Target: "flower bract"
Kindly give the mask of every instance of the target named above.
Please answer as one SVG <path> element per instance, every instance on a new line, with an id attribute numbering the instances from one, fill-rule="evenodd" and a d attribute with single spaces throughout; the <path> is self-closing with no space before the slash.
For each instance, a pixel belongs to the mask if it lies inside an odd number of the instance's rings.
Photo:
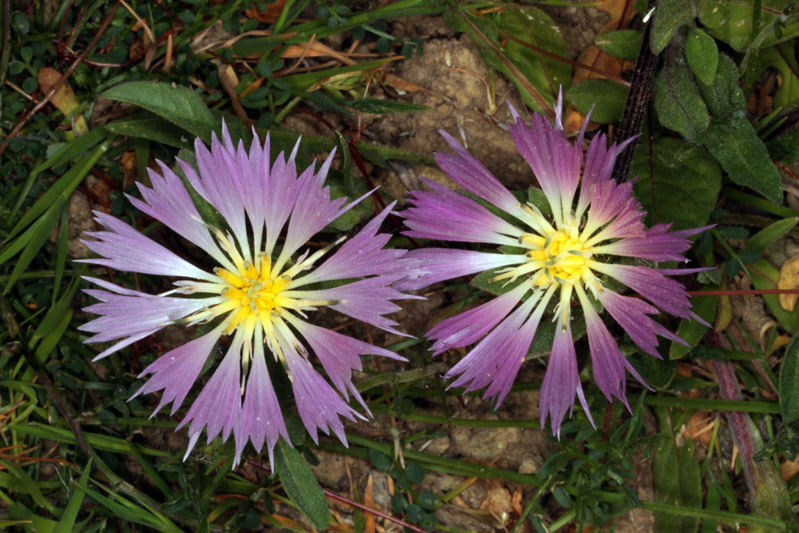
<path id="1" fill-rule="evenodd" d="M 572 332 L 578 308 L 585 322 L 595 383 L 607 398 L 625 400 L 626 371 L 641 379 L 619 348 L 597 309 L 603 308 L 644 352 L 657 357 L 658 336 L 683 342 L 651 317 L 662 311 L 683 318 L 693 317 L 689 296 L 680 283 L 666 276 L 693 271 L 660 269 L 642 262 L 686 261 L 682 253 L 690 247 L 689 237 L 705 228 L 669 232 L 670 225 L 659 224 L 647 229 L 643 222 L 645 212 L 632 196 L 632 183 L 616 183 L 611 177 L 615 160 L 627 143 L 608 145 L 604 134 L 595 135 L 583 156 L 584 127 L 574 144 L 567 139 L 561 124 L 562 101 L 558 102 L 554 127 L 540 114 L 534 114 L 529 127 L 511 107 L 514 122 L 508 126 L 516 148 L 531 167 L 546 200 L 538 204 L 519 201 L 499 180 L 447 133 L 441 132 L 454 152 L 435 154 L 440 167 L 466 194 L 425 179 L 429 191 L 414 191 L 409 207 L 403 213 L 410 237 L 501 246 L 503 252 L 456 248 L 433 248 L 410 251 L 405 260 L 413 265 L 411 276 L 400 284 L 404 289 L 418 289 L 440 281 L 493 270 L 492 282 L 502 282 L 504 293 L 479 306 L 440 322 L 426 334 L 435 342 L 432 348 L 437 355 L 451 348 L 474 346 L 446 375 L 454 386 L 465 386 L 468 392 L 486 387 L 485 395 L 500 404 L 509 391 L 549 308 L 553 311 L 554 339 L 546 374 L 539 394 L 542 428 L 549 417 L 553 432 L 559 434 L 562 421 L 577 397 L 591 418 L 580 380 Z M 609 287 L 609 280 L 628 286 L 641 297 L 626 295 Z"/>
<path id="2" fill-rule="evenodd" d="M 319 431 L 332 432 L 346 443 L 341 417 L 353 420 L 362 416 L 345 402 L 351 394 L 369 412 L 352 382 L 352 371 L 361 369 L 361 355 L 370 354 L 399 358 L 395 353 L 308 322 L 309 314 L 323 306 L 393 333 L 396 323 L 385 316 L 399 309 L 392 301 L 404 296 L 390 285 L 398 279 L 397 264 L 405 251 L 384 248 L 390 236 L 379 232 L 380 225 L 392 210 L 390 205 L 352 237 L 316 247 L 307 241 L 358 202 L 332 198 L 324 183 L 333 159 L 332 152 L 316 172 L 312 166 L 299 174 L 295 162 L 298 144 L 287 159 L 282 152 L 271 164 L 269 139 L 262 145 L 256 134 L 248 151 L 242 142 L 235 145 L 224 125 L 221 141 L 214 135 L 210 150 L 198 139 L 195 143 L 198 170 L 178 159 L 178 163 L 190 187 L 220 214 L 228 228 L 216 227 L 204 220 L 179 176 L 160 162 L 161 175 L 150 169 L 151 188 L 138 184 L 142 199 L 128 197 L 134 206 L 206 252 L 215 267 L 202 270 L 115 217 L 95 211 L 96 221 L 104 228 L 83 242 L 100 257 L 86 261 L 123 271 L 175 278 L 172 290 L 155 296 L 89 277 L 99 288 L 85 291 L 99 301 L 85 310 L 100 316 L 80 327 L 94 334 L 87 342 L 116 342 L 97 356 L 102 358 L 169 325 L 205 325 L 205 333 L 157 358 L 140 375 L 150 377 L 135 395 L 163 391 L 156 412 L 171 402 L 173 415 L 182 404 L 218 345 L 222 358 L 178 426 L 188 425 L 190 453 L 205 428 L 209 442 L 221 433 L 224 440 L 233 434 L 237 464 L 248 441 L 260 452 L 265 442 L 270 458 L 279 436 L 291 442 L 269 373 L 282 366 L 289 378 L 301 420 L 315 442 Z M 327 381 L 310 362 L 313 353 L 327 373 Z"/>

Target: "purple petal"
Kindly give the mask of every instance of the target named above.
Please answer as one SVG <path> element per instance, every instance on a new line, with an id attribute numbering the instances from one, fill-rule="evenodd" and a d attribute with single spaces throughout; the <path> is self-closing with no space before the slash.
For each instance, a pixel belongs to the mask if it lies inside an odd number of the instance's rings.
<path id="1" fill-rule="evenodd" d="M 156 275 L 182 277 L 215 281 L 215 276 L 200 270 L 164 247 L 156 243 L 130 226 L 114 217 L 95 210 L 95 220 L 109 231 L 86 233 L 97 240 L 82 241 L 90 250 L 104 257 L 99 259 L 88 259 L 80 261 L 110 267 L 124 271 Z"/>
<path id="2" fill-rule="evenodd" d="M 436 356 L 452 348 L 464 347 L 473 343 L 480 339 L 508 315 L 515 305 L 520 302 L 522 297 L 528 289 L 526 285 L 522 284 L 498 297 L 470 310 L 444 320 L 435 326 L 425 336 L 436 341 L 431 348 Z"/>
<path id="3" fill-rule="evenodd" d="M 667 278 L 658 270 L 644 266 L 598 264 L 595 269 L 607 274 L 631 288 L 646 298 L 655 305 L 666 312 L 682 318 L 691 318 L 691 307 L 690 298 L 683 285 L 673 279 Z"/>
<path id="4" fill-rule="evenodd" d="M 428 248 L 410 251 L 402 260 L 406 265 L 406 278 L 393 285 L 400 290 L 407 290 L 420 289 L 441 281 L 507 266 L 521 264 L 529 260 L 523 255 L 488 253 L 458 249 Z"/>
<path id="5" fill-rule="evenodd" d="M 246 390 L 238 425 L 234 432 L 237 464 L 247 443 L 251 441 L 256 451 L 260 452 L 266 441 L 270 464 L 273 464 L 273 449 L 281 435 L 287 442 L 291 442 L 271 380 L 265 363 L 263 343 L 255 343 L 254 353 L 247 381 Z"/>
<path id="6" fill-rule="evenodd" d="M 168 352 L 160 357 L 143 370 L 139 378 L 152 374 L 145 384 L 130 398 L 132 399 L 143 393 L 151 393 L 164 389 L 161 399 L 151 418 L 166 405 L 172 403 L 171 415 L 179 409 L 192 386 L 197 379 L 210 353 L 221 334 L 221 330 L 217 329 Z"/>
<path id="7" fill-rule="evenodd" d="M 292 283 L 292 288 L 312 282 L 336 280 L 384 274 L 391 273 L 397 269 L 397 262 L 406 252 L 405 250 L 384 248 L 392 235 L 384 233 L 377 233 L 386 217 L 390 214 L 394 205 L 393 203 L 368 222 L 359 233 L 347 241 L 329 258 L 311 273 L 306 276 L 299 278 Z"/>
<path id="8" fill-rule="evenodd" d="M 645 236 L 637 238 L 627 238 L 595 248 L 594 252 L 598 254 L 609 254 L 639 258 L 657 262 L 676 261 L 684 262 L 688 260 L 681 253 L 689 249 L 693 243 L 687 238 L 712 227 L 710 226 L 666 233 L 671 224 L 658 224 L 645 231 Z"/>
<path id="9" fill-rule="evenodd" d="M 346 404 L 342 398 L 312 366 L 306 359 L 296 352 L 292 346 L 287 346 L 285 353 L 295 398 L 299 413 L 304 425 L 315 443 L 318 443 L 318 430 L 322 430 L 326 434 L 334 433 L 345 446 L 347 443 L 341 416 L 353 421 L 360 415 Z"/>
<path id="10" fill-rule="evenodd" d="M 515 209 L 519 202 L 480 161 L 475 158 L 458 143 L 454 138 L 440 129 L 440 133 L 456 154 L 436 153 L 434 155 L 439 166 L 446 175 L 464 189 L 486 200 L 504 211 L 511 212 Z"/>
<path id="11" fill-rule="evenodd" d="M 174 322 L 216 302 L 217 298 L 192 299 L 155 296 L 131 290 L 91 277 L 83 278 L 109 290 L 88 289 L 84 292 L 101 301 L 82 309 L 87 312 L 100 315 L 100 317 L 80 326 L 79 330 L 98 333 L 84 342 L 105 342 L 126 337 L 143 338 Z M 101 358 L 113 353 L 122 347 L 120 342 L 96 357 Z"/>
<path id="12" fill-rule="evenodd" d="M 562 129 L 553 128 L 544 116 L 537 113 L 533 115 L 530 129 L 515 111 L 512 107 L 514 122 L 508 126 L 517 150 L 529 164 L 548 199 L 553 210 L 559 214 L 565 208 L 569 211 L 579 182 L 582 162 L 582 149 L 568 141 Z"/>
<path id="13" fill-rule="evenodd" d="M 241 408 L 240 376 L 241 366 L 241 343 L 233 343 L 219 366 L 204 387 L 177 428 L 179 429 L 191 421 L 189 432 L 192 436 L 199 434 L 205 427 L 209 444 L 221 431 L 224 442 L 238 425 Z M 174 378 L 183 377 L 178 374 Z"/>
<path id="14" fill-rule="evenodd" d="M 411 237 L 466 242 L 477 242 L 495 244 L 518 245 L 518 239 L 523 232 L 497 216 L 475 201 L 449 188 L 428 180 L 422 180 L 433 192 L 415 191 L 411 193 L 414 197 L 410 201 L 413 207 L 402 212 L 406 225 L 412 230 L 403 233 Z"/>
<path id="15" fill-rule="evenodd" d="M 575 394 L 577 395 L 591 423 L 595 426 L 585 399 L 579 378 L 575 350 L 573 342 L 570 324 L 564 328 L 556 328 L 554 342 L 545 377 L 540 390 L 539 407 L 542 430 L 549 418 L 553 433 L 560 437 L 560 430 L 567 411 L 572 412 Z"/>

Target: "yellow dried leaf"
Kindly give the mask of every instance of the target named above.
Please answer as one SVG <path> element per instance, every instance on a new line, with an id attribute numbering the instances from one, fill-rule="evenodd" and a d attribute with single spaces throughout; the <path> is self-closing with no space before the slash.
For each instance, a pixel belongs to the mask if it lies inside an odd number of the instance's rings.
<path id="1" fill-rule="evenodd" d="M 75 135 L 80 136 L 88 133 L 88 127 L 85 120 L 82 115 L 73 116 L 75 110 L 79 107 L 79 103 L 76 98 L 74 92 L 71 88 L 68 83 L 64 82 L 51 98 L 50 101 L 58 110 L 71 119 L 73 131 Z M 45 94 L 49 93 L 56 85 L 62 77 L 61 73 L 50 67 L 44 67 L 38 72 L 37 79 L 41 91 Z"/>
<path id="2" fill-rule="evenodd" d="M 778 288 L 783 290 L 792 289 L 799 289 L 799 254 L 787 260 L 782 266 L 780 270 L 780 277 L 778 283 Z M 795 294 L 779 294 L 779 303 L 783 309 L 790 312 L 795 309 L 799 295 Z"/>

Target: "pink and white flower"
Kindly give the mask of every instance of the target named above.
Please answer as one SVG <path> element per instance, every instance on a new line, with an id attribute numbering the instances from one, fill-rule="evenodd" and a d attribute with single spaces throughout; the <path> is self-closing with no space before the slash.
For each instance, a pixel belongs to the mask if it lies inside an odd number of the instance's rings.
<path id="1" fill-rule="evenodd" d="M 615 397 L 625 403 L 626 371 L 642 381 L 620 350 L 594 306 L 603 306 L 643 351 L 657 358 L 657 335 L 682 342 L 651 317 L 663 311 L 682 318 L 694 318 L 689 297 L 682 284 L 665 276 L 693 271 L 669 271 L 636 264 L 618 264 L 621 257 L 645 261 L 687 261 L 682 254 L 692 245 L 688 238 L 706 229 L 701 228 L 668 233 L 669 225 L 660 224 L 648 229 L 642 223 L 645 213 L 632 195 L 632 183 L 617 183 L 610 177 L 616 159 L 627 143 L 607 145 L 605 134 L 595 135 L 583 156 L 583 128 L 574 144 L 567 140 L 561 121 L 562 100 L 557 104 L 554 128 L 542 115 L 534 114 L 529 127 L 511 107 L 514 123 L 509 125 L 514 144 L 534 172 L 548 205 L 538 207 L 530 203 L 521 203 L 484 166 L 447 133 L 441 133 L 455 153 L 436 153 L 439 167 L 462 189 L 496 208 L 495 212 L 468 196 L 425 179 L 430 191 L 416 191 L 403 215 L 411 237 L 504 246 L 507 253 L 446 248 L 429 248 L 409 252 L 405 259 L 410 265 L 411 275 L 397 286 L 406 289 L 419 289 L 436 282 L 494 270 L 493 280 L 517 284 L 506 293 L 470 310 L 440 322 L 428 332 L 435 354 L 477 343 L 446 375 L 454 386 L 465 386 L 468 392 L 486 387 L 485 395 L 499 404 L 507 395 L 548 307 L 552 307 L 557 324 L 550 360 L 540 393 L 541 427 L 549 417 L 554 434 L 559 434 L 563 419 L 577 397 L 591 419 L 580 381 L 572 332 L 573 304 L 580 305 L 585 320 L 595 383 L 610 402 Z M 605 286 L 610 277 L 628 286 L 644 299 L 622 295 Z M 509 216 L 502 218 L 494 213 L 498 210 Z"/>
<path id="2" fill-rule="evenodd" d="M 309 249 L 298 255 L 309 239 L 356 204 L 343 198 L 332 199 L 324 182 L 333 159 L 332 152 L 316 172 L 312 166 L 299 174 L 295 162 L 297 146 L 287 160 L 282 153 L 271 164 L 269 139 L 262 145 L 256 135 L 248 151 L 242 142 L 235 145 L 224 125 L 221 141 L 214 135 L 210 150 L 198 139 L 195 143 L 198 171 L 183 161 L 177 160 L 191 187 L 225 219 L 230 231 L 212 227 L 204 221 L 179 176 L 161 162 L 161 175 L 150 170 L 152 189 L 138 184 L 142 199 L 129 198 L 133 205 L 208 253 L 218 265 L 211 273 L 200 269 L 115 217 L 97 212 L 95 219 L 105 230 L 88 234 L 94 239 L 83 242 L 100 257 L 86 262 L 130 272 L 176 277 L 173 290 L 161 295 L 145 294 L 94 278 L 86 278 L 101 288 L 86 291 L 99 301 L 85 310 L 100 316 L 79 328 L 95 334 L 85 342 L 116 342 L 97 356 L 102 358 L 169 325 L 210 324 L 210 332 L 164 354 L 140 374 L 150 377 L 136 394 L 164 391 L 155 413 L 171 402 L 173 415 L 183 403 L 218 341 L 226 336 L 226 353 L 178 426 L 188 425 L 190 453 L 205 428 L 209 442 L 221 433 L 223 440 L 234 435 L 236 465 L 248 441 L 260 452 L 265 442 L 271 460 L 274 446 L 280 437 L 291 443 L 269 373 L 271 368 L 281 364 L 290 377 L 299 414 L 312 438 L 317 441 L 318 431 L 333 432 L 346 444 L 341 417 L 353 420 L 364 417 L 346 403 L 351 394 L 369 412 L 352 382 L 352 370 L 361 370 L 361 355 L 370 354 L 402 359 L 393 352 L 308 323 L 308 314 L 324 305 L 390 332 L 397 323 L 384 316 L 399 309 L 392 301 L 405 296 L 390 285 L 399 278 L 395 272 L 405 251 L 384 248 L 390 236 L 378 232 L 393 204 L 348 240 L 341 239 L 319 250 Z M 313 352 L 329 376 L 330 383 L 309 363 Z"/>

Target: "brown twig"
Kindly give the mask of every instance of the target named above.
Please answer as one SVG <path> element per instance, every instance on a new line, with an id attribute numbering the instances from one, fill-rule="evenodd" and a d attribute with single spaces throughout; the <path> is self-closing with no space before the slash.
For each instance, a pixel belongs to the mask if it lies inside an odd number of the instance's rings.
<path id="1" fill-rule="evenodd" d="M 94 48 L 114 17 L 121 3 L 117 0 L 101 24 L 99 29 L 90 43 L 78 56 L 72 64 L 66 70 L 61 77 L 36 105 L 29 109 L 17 123 L 0 146 L 0 156 L 8 148 L 9 142 L 19 134 L 26 123 L 39 111 L 43 108 L 64 84 L 68 78 L 77 67 Z"/>

